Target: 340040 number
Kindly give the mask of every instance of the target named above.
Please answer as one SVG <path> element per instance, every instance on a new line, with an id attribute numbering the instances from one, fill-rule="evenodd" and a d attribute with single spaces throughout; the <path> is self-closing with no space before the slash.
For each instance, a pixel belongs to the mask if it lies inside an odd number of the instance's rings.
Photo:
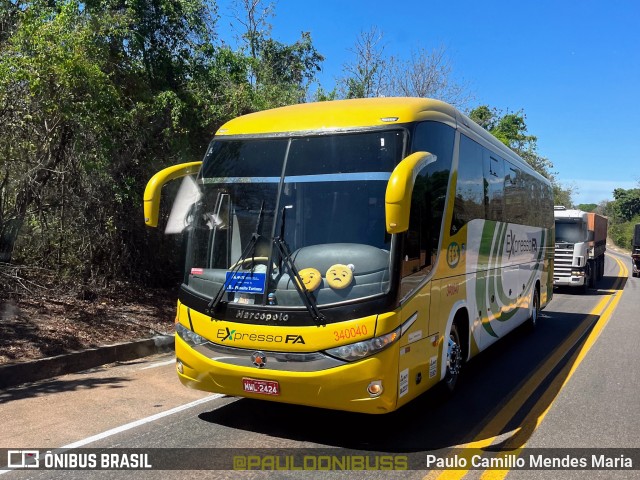
<path id="1" fill-rule="evenodd" d="M 367 335 L 367 327 L 364 325 L 361 326 L 359 325 L 357 326 L 334 331 L 334 337 L 335 341 L 344 340 L 354 338 L 361 336 Z"/>

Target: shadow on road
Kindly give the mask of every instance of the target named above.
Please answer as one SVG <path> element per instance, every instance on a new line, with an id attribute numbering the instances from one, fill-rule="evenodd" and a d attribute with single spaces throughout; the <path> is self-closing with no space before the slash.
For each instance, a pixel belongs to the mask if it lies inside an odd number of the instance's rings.
<path id="1" fill-rule="evenodd" d="M 80 390 L 86 390 L 100 388 L 123 388 L 125 383 L 132 380 L 124 377 L 116 377 L 94 378 L 65 380 L 57 379 L 37 382 L 5 390 L 0 390 L 0 405 L 11 401 L 42 396 L 48 394 L 66 392 Z"/>
<path id="2" fill-rule="evenodd" d="M 594 288 L 589 289 L 587 293 L 582 293 L 581 287 L 572 287 L 562 286 L 554 288 L 554 292 L 563 294 L 592 296 L 599 295 L 612 294 L 612 291 L 624 290 L 626 284 L 628 279 L 627 277 L 605 276 L 597 282 L 597 288 L 593 289 Z"/>
<path id="3" fill-rule="evenodd" d="M 396 412 L 383 415 L 364 415 L 248 399 L 243 399 L 213 411 L 201 414 L 200 419 L 209 423 L 301 442 L 305 446 L 329 446 L 371 451 L 398 452 L 426 451 L 458 446 L 476 439 L 480 431 L 487 438 L 513 431 L 536 404 L 553 380 L 569 370 L 562 368 L 583 343 L 599 317 L 586 314 L 545 311 L 535 332 L 530 333 L 524 328 L 517 329 L 468 363 L 456 394 L 447 401 L 437 388 L 427 392 Z M 487 430 L 486 424 L 539 368 L 557 348 L 562 349 L 558 364 L 517 413 L 500 428 Z M 578 341 L 567 345 L 565 341 L 578 329 L 584 332 Z M 555 395 L 548 400 L 546 409 Z M 609 292 L 594 293 L 605 295 Z"/>

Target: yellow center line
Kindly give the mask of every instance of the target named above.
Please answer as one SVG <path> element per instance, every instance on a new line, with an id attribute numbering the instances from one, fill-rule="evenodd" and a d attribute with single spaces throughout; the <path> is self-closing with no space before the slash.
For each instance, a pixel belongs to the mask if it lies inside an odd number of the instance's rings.
<path id="1" fill-rule="evenodd" d="M 515 448 L 508 453 L 515 458 L 519 456 L 531 436 L 542 422 L 551 408 L 554 400 L 566 385 L 597 340 L 613 314 L 622 296 L 623 290 L 617 290 L 612 300 L 589 335 L 583 346 L 573 354 L 570 360 L 553 380 L 548 388 L 536 403 L 522 423 L 523 427 L 511 438 L 505 444 L 506 449 Z M 504 470 L 487 470 L 481 475 L 481 480 L 503 480 L 510 470 Z M 623 278 L 628 277 L 628 269 L 620 260 L 614 258 L 620 268 L 620 272 L 615 286 L 621 286 Z M 522 432 L 526 432 L 523 436 Z"/>
<path id="2" fill-rule="evenodd" d="M 571 350 L 594 324 L 599 325 L 599 320 L 593 321 L 593 317 L 601 319 L 604 314 L 616 306 L 621 292 L 615 289 L 621 281 L 620 276 L 614 286 L 614 294 L 610 296 L 604 296 L 574 331 L 544 362 L 525 382 L 522 386 L 516 387 L 515 393 L 506 404 L 500 405 L 488 416 L 489 420 L 471 442 L 455 447 L 450 456 L 456 455 L 467 460 L 467 465 L 470 465 L 470 459 L 472 455 L 478 454 L 480 449 L 490 446 L 500 434 L 496 435 L 491 432 L 501 432 L 548 376 L 565 357 L 567 352 Z M 469 469 L 457 469 L 455 470 L 432 470 L 422 480 L 460 480 L 468 473 Z M 583 346 L 584 354 L 575 362 L 575 368 L 586 354 Z M 622 271 L 627 270 L 621 262 L 615 259 Z M 519 435 L 521 428 L 515 431 L 514 436 Z M 596 341 L 597 335 L 588 345 Z M 587 342 L 592 338 L 591 334 Z"/>

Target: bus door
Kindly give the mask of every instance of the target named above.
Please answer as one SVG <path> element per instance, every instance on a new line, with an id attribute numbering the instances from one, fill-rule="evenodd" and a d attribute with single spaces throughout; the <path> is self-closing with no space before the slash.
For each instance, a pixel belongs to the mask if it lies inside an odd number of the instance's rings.
<path id="1" fill-rule="evenodd" d="M 438 371 L 438 345 L 430 331 L 431 284 L 427 283 L 420 291 L 404 304 L 401 311 L 402 323 L 414 321 L 400 341 L 398 366 L 399 383 L 398 400 L 399 404 L 403 404 L 405 395 L 409 394 L 410 398 L 426 390 L 439 380 Z"/>

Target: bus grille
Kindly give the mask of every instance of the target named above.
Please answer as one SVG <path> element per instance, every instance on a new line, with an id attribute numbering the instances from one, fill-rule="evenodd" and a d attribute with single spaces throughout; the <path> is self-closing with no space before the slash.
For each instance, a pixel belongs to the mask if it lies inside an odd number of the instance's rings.
<path id="1" fill-rule="evenodd" d="M 554 279 L 570 277 L 572 268 L 574 247 L 574 244 L 555 244 L 554 269 Z"/>

